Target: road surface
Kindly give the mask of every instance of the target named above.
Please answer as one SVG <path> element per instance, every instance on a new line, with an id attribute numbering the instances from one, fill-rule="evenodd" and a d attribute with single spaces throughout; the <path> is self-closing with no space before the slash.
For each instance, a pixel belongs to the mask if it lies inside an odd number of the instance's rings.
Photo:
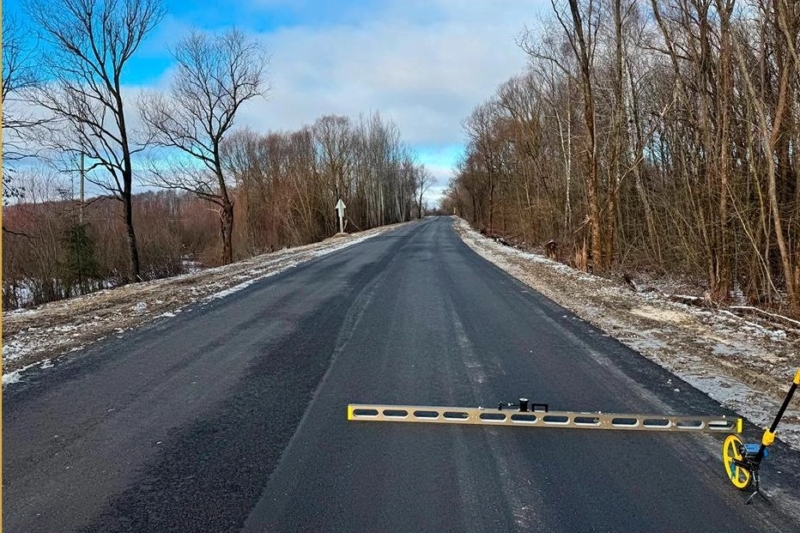
<path id="1" fill-rule="evenodd" d="M 96 345 L 81 355 L 59 361 L 54 369 L 30 373 L 4 391 L 3 466 L 4 532 L 351 531 L 393 532 L 608 531 L 798 531 L 799 454 L 778 445 L 762 475 L 775 503 L 744 506 L 744 497 L 724 478 L 718 453 L 723 436 L 346 422 L 347 403 L 487 406 L 524 396 L 558 410 L 692 414 L 725 414 L 718 404 L 486 262 L 461 242 L 447 217 L 410 224 L 256 283 L 247 289 Z"/>

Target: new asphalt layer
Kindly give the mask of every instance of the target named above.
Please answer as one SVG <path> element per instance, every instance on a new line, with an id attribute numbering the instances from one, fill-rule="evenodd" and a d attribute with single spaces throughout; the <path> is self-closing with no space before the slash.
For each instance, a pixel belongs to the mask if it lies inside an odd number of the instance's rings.
<path id="1" fill-rule="evenodd" d="M 413 223 L 301 265 L 238 292 L 93 346 L 78 356 L 61 358 L 53 369 L 25 373 L 25 382 L 6 387 L 3 408 L 3 524 L 5 532 L 351 531 L 355 532 L 640 531 L 799 531 L 800 525 L 788 502 L 797 497 L 799 454 L 778 445 L 762 477 L 775 488 L 774 505 L 744 505 L 745 494 L 735 490 L 724 477 L 720 457 L 721 435 L 347 422 L 347 403 L 491 406 L 523 396 L 557 410 L 681 414 L 727 414 L 717 403 L 483 260 L 459 240 L 448 217 Z"/>

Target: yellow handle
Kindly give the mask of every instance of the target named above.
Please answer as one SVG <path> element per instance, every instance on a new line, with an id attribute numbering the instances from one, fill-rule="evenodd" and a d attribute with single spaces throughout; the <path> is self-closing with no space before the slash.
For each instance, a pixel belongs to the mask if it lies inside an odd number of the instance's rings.
<path id="1" fill-rule="evenodd" d="M 799 368 L 796 375 L 794 378 L 793 383 L 797 385 L 800 385 L 800 370 Z"/>
<path id="2" fill-rule="evenodd" d="M 762 444 L 767 447 L 771 445 L 774 441 L 775 437 L 775 433 L 767 429 L 764 433 L 762 439 Z"/>

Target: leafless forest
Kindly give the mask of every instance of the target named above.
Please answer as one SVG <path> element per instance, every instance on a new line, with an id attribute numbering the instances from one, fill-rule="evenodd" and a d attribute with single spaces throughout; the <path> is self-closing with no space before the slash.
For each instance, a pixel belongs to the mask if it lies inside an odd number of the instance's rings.
<path id="1" fill-rule="evenodd" d="M 723 303 L 738 295 L 749 302 L 800 316 L 800 120 L 799 4 L 792 0 L 573 0 L 553 1 L 551 14 L 518 35 L 518 43 L 529 57 L 528 69 L 502 84 L 491 98 L 477 106 L 464 123 L 469 145 L 442 206 L 461 215 L 486 232 L 515 243 L 546 247 L 561 260 L 598 273 L 632 272 L 685 277 L 705 288 L 709 301 Z"/>
<path id="2" fill-rule="evenodd" d="M 394 123 L 376 114 L 354 118 L 326 116 L 293 132 L 259 132 L 236 127 L 236 116 L 248 101 L 269 96 L 269 52 L 256 40 L 234 29 L 221 34 L 192 31 L 171 50 L 176 67 L 169 89 L 136 95 L 122 83 L 131 57 L 166 14 L 159 0 L 31 0 L 23 17 L 3 17 L 3 124 L 4 134 L 3 203 L 3 309 L 43 303 L 126 283 L 178 274 L 199 265 L 212 266 L 283 247 L 318 241 L 338 232 L 334 205 L 340 197 L 347 206 L 346 232 L 413 219 L 421 214 L 422 194 L 433 180 L 427 170 L 415 160 Z M 90 192 L 82 202 L 79 188 L 81 174 Z M 33 24 L 39 36 L 38 42 L 27 37 Z"/>
<path id="3" fill-rule="evenodd" d="M 794 145 L 800 135 L 799 5 L 791 0 L 553 0 L 550 14 L 529 24 L 516 38 L 529 60 L 528 68 L 504 83 L 463 122 L 468 147 L 443 201 L 443 210 L 460 214 L 487 233 L 527 246 L 547 247 L 555 257 L 585 271 L 679 276 L 704 286 L 710 301 L 724 303 L 739 295 L 749 302 L 800 317 L 800 157 Z M 236 29 L 223 34 L 189 33 L 172 51 L 177 67 L 169 90 L 131 96 L 120 83 L 129 60 L 165 15 L 160 0 L 83 1 L 57 0 L 64 17 L 50 17 L 54 2 L 30 1 L 25 20 L 36 24 L 42 36 L 33 49 L 17 17 L 3 17 L 4 236 L 3 291 L 5 308 L 48 301 L 107 286 L 179 273 L 194 261 L 211 266 L 284 246 L 311 242 L 336 233 L 335 201 L 346 201 L 349 232 L 417 217 L 424 192 L 433 179 L 406 148 L 395 125 L 377 115 L 354 118 L 326 116 L 295 132 L 257 132 L 234 125 L 242 104 L 269 95 L 269 51 Z M 96 194 L 81 204 L 69 182 L 79 174 L 80 161 Z M 48 171 L 22 164 L 33 155 L 49 163 Z M 150 192 L 134 194 L 134 183 L 149 186 Z"/>

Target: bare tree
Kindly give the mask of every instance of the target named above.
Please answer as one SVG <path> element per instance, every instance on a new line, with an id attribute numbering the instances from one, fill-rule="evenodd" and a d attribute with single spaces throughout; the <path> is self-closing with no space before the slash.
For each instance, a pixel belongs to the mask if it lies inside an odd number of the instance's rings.
<path id="1" fill-rule="evenodd" d="M 471 114 L 463 123 L 463 127 L 470 140 L 470 144 L 480 156 L 482 169 L 485 174 L 487 185 L 489 210 L 488 217 L 488 229 L 490 233 L 494 230 L 495 196 L 497 189 L 497 184 L 499 161 L 499 146 L 501 142 L 494 137 L 498 118 L 499 105 L 496 100 L 491 100 L 474 108 Z"/>
<path id="2" fill-rule="evenodd" d="M 35 68 L 34 48 L 26 42 L 24 30 L 18 17 L 13 14 L 6 14 L 2 19 L 2 104 L 3 158 L 5 162 L 2 169 L 3 205 L 7 205 L 11 201 L 23 198 L 24 188 L 15 183 L 13 166 L 9 162 L 17 161 L 26 157 L 35 155 L 35 150 L 28 142 L 33 129 L 45 122 L 45 118 L 36 116 L 27 109 L 25 92 L 39 86 L 40 79 Z M 3 231 L 13 233 L 3 224 Z"/>
<path id="3" fill-rule="evenodd" d="M 423 218 L 423 211 L 424 206 L 423 202 L 424 196 L 430 187 L 435 183 L 435 179 L 432 173 L 423 165 L 418 165 L 415 170 L 416 178 L 416 186 L 418 214 L 418 218 Z"/>
<path id="4" fill-rule="evenodd" d="M 163 17 L 162 0 L 31 0 L 28 6 L 29 15 L 41 31 L 43 40 L 49 45 L 41 56 L 40 64 L 48 81 L 32 93 L 34 102 L 50 112 L 61 124 L 62 128 L 49 128 L 47 139 L 52 148 L 60 152 L 75 155 L 83 152 L 92 163 L 87 170 L 104 169 L 108 174 L 89 172 L 87 178 L 123 204 L 133 281 L 141 279 L 139 256 L 132 214 L 132 156 L 144 148 L 132 142 L 124 103 L 122 77 L 126 65 L 144 38 Z"/>
<path id="5" fill-rule="evenodd" d="M 584 97 L 584 118 L 587 130 L 587 147 L 586 151 L 589 174 L 587 178 L 588 206 L 588 219 L 591 237 L 591 247 L 595 268 L 603 269 L 611 259 L 604 257 L 601 236 L 601 216 L 599 204 L 598 151 L 594 86 L 592 73 L 596 43 L 596 36 L 599 26 L 599 7 L 595 5 L 594 0 L 588 0 L 588 5 L 584 8 L 578 0 L 569 0 L 571 22 L 557 9 L 555 0 L 551 0 L 558 20 L 562 26 L 577 60 Z"/>
<path id="6" fill-rule="evenodd" d="M 541 35 L 528 30 L 517 40 L 518 44 L 529 56 L 529 70 L 526 74 L 524 88 L 524 100 L 531 109 L 536 109 L 536 114 L 526 121 L 531 125 L 522 129 L 521 134 L 526 138 L 535 140 L 536 151 L 529 149 L 530 141 L 523 141 L 524 149 L 532 160 L 535 153 L 537 160 L 546 150 L 544 140 L 545 132 L 551 129 L 558 134 L 558 145 L 556 149 L 561 153 L 562 167 L 550 170 L 554 174 L 564 173 L 563 193 L 563 204 L 563 239 L 572 234 L 574 206 L 571 195 L 574 184 L 572 177 L 573 171 L 573 140 L 574 118 L 578 115 L 572 104 L 575 83 L 577 79 L 575 71 L 575 55 L 560 25 L 551 24 L 546 27 Z M 529 189 L 526 189 L 527 205 L 526 210 L 530 217 L 532 210 Z M 556 122 L 549 127 L 542 127 L 541 120 Z M 511 116 L 516 121 L 520 121 L 519 114 L 511 112 Z M 501 100 L 509 100 L 501 87 Z"/>
<path id="7" fill-rule="evenodd" d="M 791 49 L 787 54 L 786 46 L 780 39 L 776 39 L 774 53 L 780 61 L 777 95 L 772 95 L 776 100 L 773 113 L 769 112 L 765 95 L 758 91 L 745 59 L 743 36 L 732 39 L 733 47 L 739 66 L 739 70 L 753 105 L 760 135 L 761 147 L 765 155 L 768 205 L 773 219 L 775 237 L 779 252 L 790 308 L 796 315 L 800 310 L 800 291 L 797 285 L 800 281 L 800 245 L 795 253 L 787 236 L 791 236 L 791 230 L 787 231 L 784 225 L 784 218 L 779 199 L 779 166 L 775 161 L 782 162 L 778 156 L 781 137 L 786 135 L 784 121 L 787 121 L 787 110 L 792 104 L 790 80 L 793 70 Z M 784 15 L 787 5 L 777 9 L 773 13 L 767 13 L 767 17 L 774 16 L 778 19 L 773 23 L 774 27 L 786 26 L 787 22 Z"/>
<path id="8" fill-rule="evenodd" d="M 26 134 L 35 127 L 45 122 L 46 118 L 35 116 L 27 107 L 26 92 L 39 86 L 41 81 L 36 68 L 33 46 L 26 43 L 25 32 L 18 17 L 13 14 L 8 14 L 3 17 L 2 26 L 2 126 L 4 134 L 3 141 L 3 158 L 7 160 L 19 160 L 29 155 L 29 148 L 24 147 Z"/>
<path id="9" fill-rule="evenodd" d="M 800 138 L 800 60 L 798 56 L 800 17 L 796 0 L 748 1 L 716 0 L 553 0 L 554 11 L 545 21 L 544 32 L 525 31 L 518 42 L 529 55 L 529 70 L 503 84 L 485 105 L 499 103 L 500 108 L 483 131 L 472 132 L 456 177 L 443 202 L 481 227 L 494 210 L 496 230 L 508 238 L 543 244 L 552 234 L 573 245 L 572 265 L 585 269 L 589 244 L 596 268 L 648 269 L 687 276 L 705 289 L 709 300 L 725 303 L 740 289 L 750 303 L 800 313 L 800 152 L 794 149 Z M 554 226 L 551 221 L 562 215 L 565 223 Z M 491 166 L 490 147 L 497 153 Z"/>
<path id="10" fill-rule="evenodd" d="M 353 152 L 352 148 L 353 136 L 349 118 L 341 116 L 328 115 L 317 119 L 312 128 L 316 142 L 318 154 L 319 164 L 323 178 L 330 189 L 334 202 L 341 198 L 348 202 L 351 189 L 350 181 Z"/>
<path id="11" fill-rule="evenodd" d="M 195 31 L 179 43 L 173 52 L 178 69 L 168 94 L 154 94 L 142 98 L 140 105 L 143 118 L 157 145 L 165 148 L 176 149 L 200 162 L 201 166 L 192 170 L 186 165 L 179 171 L 155 167 L 153 183 L 163 187 L 187 190 L 218 206 L 223 247 L 222 260 L 225 265 L 233 261 L 232 235 L 234 219 L 234 203 L 222 161 L 220 147 L 227 132 L 232 128 L 236 114 L 244 103 L 256 97 L 265 95 L 268 89 L 265 78 L 268 58 L 260 44 L 235 28 L 219 36 Z"/>

